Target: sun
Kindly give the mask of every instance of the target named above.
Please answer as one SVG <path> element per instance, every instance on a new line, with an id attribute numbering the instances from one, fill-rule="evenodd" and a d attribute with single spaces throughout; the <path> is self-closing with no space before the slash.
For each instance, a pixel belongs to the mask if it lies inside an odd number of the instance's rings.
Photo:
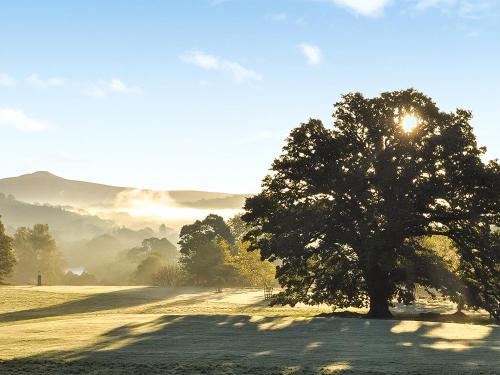
<path id="1" fill-rule="evenodd" d="M 403 118 L 402 122 L 402 126 L 405 132 L 411 132 L 418 124 L 418 119 L 416 116 L 412 115 L 405 115 Z"/>

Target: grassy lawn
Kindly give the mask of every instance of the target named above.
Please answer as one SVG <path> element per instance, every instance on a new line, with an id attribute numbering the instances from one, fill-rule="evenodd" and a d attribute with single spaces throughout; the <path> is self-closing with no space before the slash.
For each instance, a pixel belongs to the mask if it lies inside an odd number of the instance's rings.
<path id="1" fill-rule="evenodd" d="M 269 307 L 263 299 L 263 291 L 252 289 L 226 289 L 221 293 L 199 288 L 106 287 L 30 286 L 0 286 L 0 374 L 44 373 L 144 374 L 157 373 L 190 374 L 195 373 L 220 374 L 246 374 L 373 373 L 379 374 L 458 373 L 475 373 L 496 374 L 500 368 L 500 327 L 488 323 L 483 313 L 473 314 L 472 319 L 476 324 L 445 323 L 415 320 L 414 308 L 395 307 L 396 319 L 380 321 L 364 319 L 314 316 L 331 312 L 327 306 Z M 421 301 L 417 308 L 437 312 L 453 312 L 453 305 L 440 301 Z"/>

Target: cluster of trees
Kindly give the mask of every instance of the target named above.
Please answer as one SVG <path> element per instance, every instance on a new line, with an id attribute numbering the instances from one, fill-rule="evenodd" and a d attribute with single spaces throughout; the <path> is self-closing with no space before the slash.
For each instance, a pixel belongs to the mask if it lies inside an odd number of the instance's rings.
<path id="1" fill-rule="evenodd" d="M 8 282 L 18 284 L 35 284 L 38 274 L 42 274 L 42 282 L 46 284 L 83 285 L 93 285 L 110 283 L 107 279 L 100 279 L 85 270 L 79 274 L 66 270 L 66 262 L 62 253 L 58 248 L 55 240 L 46 224 L 37 224 L 32 227 L 21 227 L 17 229 L 12 237 L 8 236 L 3 225 L 0 220 L 0 282 Z M 91 251 L 82 255 L 100 260 L 103 266 L 107 267 L 116 279 L 110 280 L 114 283 L 127 284 L 152 284 L 157 280 L 156 273 L 167 266 L 176 264 L 178 252 L 175 246 L 165 238 L 160 239 L 155 237 L 144 239 L 141 245 L 124 251 L 117 257 L 109 257 L 108 253 L 116 244 L 113 237 L 104 235 L 90 241 Z M 110 265 L 114 263 L 116 267 Z"/>
<path id="2" fill-rule="evenodd" d="M 132 248 L 125 253 L 128 260 L 138 264 L 137 267 L 131 276 L 131 282 L 140 285 L 156 283 L 157 277 L 157 273 L 165 267 L 174 266 L 177 262 L 178 251 L 174 245 L 165 238 L 160 239 L 156 238 L 143 239 L 141 246 Z"/>
<path id="3" fill-rule="evenodd" d="M 203 286 L 233 286 L 237 285 L 258 287 L 271 285 L 275 277 L 275 267 L 270 261 L 262 260 L 258 250 L 249 253 L 249 243 L 242 239 L 247 230 L 247 226 L 242 222 L 241 217 L 237 216 L 226 223 L 222 217 L 213 214 L 208 216 L 203 220 L 198 220 L 194 223 L 183 227 L 180 233 L 180 264 L 188 283 Z"/>
<path id="4" fill-rule="evenodd" d="M 13 249 L 12 242 L 12 238 L 6 235 L 4 225 L 0 220 L 0 284 L 2 283 L 3 279 L 7 276 L 13 271 L 16 261 L 15 255 Z"/>
<path id="5" fill-rule="evenodd" d="M 275 267 L 270 261 L 262 261 L 259 251 L 248 251 L 250 244 L 243 239 L 248 228 L 239 215 L 226 223 L 222 217 L 215 215 L 210 215 L 203 219 L 183 227 L 180 233 L 180 252 L 168 239 L 152 237 L 143 240 L 140 245 L 120 252 L 114 256 L 107 253 L 117 246 L 116 240 L 110 235 L 100 236 L 89 242 L 93 245 L 86 255 L 100 259 L 113 279 L 98 279 L 92 274 L 86 271 L 80 274 L 65 271 L 66 265 L 63 254 L 58 248 L 54 239 L 50 233 L 48 225 L 36 224 L 32 228 L 24 227 L 18 228 L 12 238 L 6 235 L 3 226 L 0 222 L 0 281 L 9 275 L 9 282 L 21 284 L 35 284 L 38 273 L 42 274 L 43 284 L 61 284 L 76 285 L 117 284 L 154 285 L 169 287 L 184 285 L 215 286 L 252 286 L 256 287 L 267 286 L 273 283 L 275 275 Z"/>
<path id="6" fill-rule="evenodd" d="M 42 273 L 45 284 L 55 284 L 63 282 L 65 263 L 62 253 L 58 249 L 55 241 L 49 231 L 48 225 L 42 224 L 36 224 L 31 228 L 25 227 L 21 227 L 17 229 L 13 237 L 13 246 L 16 255 L 17 263 L 12 276 L 12 281 L 16 283 L 34 283 L 38 273 Z"/>
<path id="7" fill-rule="evenodd" d="M 0 221 L 0 282 L 4 282 L 7 277 L 9 277 L 9 282 L 21 284 L 31 284 L 35 283 L 39 272 L 43 277 L 43 282 L 47 284 L 60 284 L 83 285 L 95 284 L 96 280 L 94 276 L 84 272 L 79 275 L 69 272 L 65 272 L 65 262 L 62 254 L 57 248 L 56 243 L 49 231 L 48 225 L 39 224 L 35 225 L 31 228 L 25 227 L 18 228 L 12 238 L 6 235 L 3 224 Z"/>
<path id="8" fill-rule="evenodd" d="M 271 261 L 280 260 L 276 275 L 284 290 L 275 302 L 294 305 L 299 302 L 312 304 L 326 303 L 340 307 L 356 307 L 369 306 L 369 316 L 382 318 L 392 316 L 389 307 L 394 299 L 409 305 L 415 298 L 415 287 L 419 285 L 473 308 L 483 308 L 500 320 L 500 236 L 497 229 L 500 225 L 500 164 L 496 161 L 482 162 L 485 149 L 478 147 L 470 122 L 471 113 L 464 110 L 448 113 L 442 112 L 430 98 L 413 89 L 382 94 L 370 99 L 358 93 L 345 95 L 336 106 L 333 129 L 325 128 L 320 120 L 312 120 L 291 131 L 281 156 L 272 163 L 272 173 L 263 180 L 263 192 L 247 200 L 243 220 L 253 227 L 245 237 L 251 244 L 250 249 L 259 249 L 263 257 Z M 414 130 L 404 130 L 403 123 L 406 116 L 415 116 L 418 121 Z"/>

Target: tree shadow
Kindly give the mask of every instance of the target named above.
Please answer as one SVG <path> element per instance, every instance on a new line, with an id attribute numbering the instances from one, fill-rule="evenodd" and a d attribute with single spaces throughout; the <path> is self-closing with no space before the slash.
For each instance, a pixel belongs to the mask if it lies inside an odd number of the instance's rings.
<path id="1" fill-rule="evenodd" d="M 408 321 L 326 318 L 298 319 L 283 317 L 263 317 L 216 315 L 166 315 L 146 322 L 121 325 L 102 334 L 97 342 L 77 350 L 49 351 L 43 354 L 1 364 L 7 369 L 13 366 L 46 365 L 69 372 L 71 366 L 97 370 L 116 367 L 122 373 L 174 373 L 261 374 L 356 373 L 447 373 L 451 374 L 474 373 L 495 373 L 500 367 L 499 347 L 500 337 L 500 328 L 496 326 L 476 326 L 474 331 L 457 324 Z"/>
<path id="2" fill-rule="evenodd" d="M 184 294 L 183 302 L 187 304 L 200 298 L 199 290 L 193 292 L 192 288 L 169 288 L 147 287 L 127 289 L 104 293 L 95 293 L 85 297 L 58 304 L 45 307 L 22 310 L 0 314 L 0 323 L 14 322 L 26 320 L 46 318 L 77 314 L 90 313 L 127 308 L 148 304 L 174 298 Z M 169 302 L 174 305 L 177 302 Z"/>

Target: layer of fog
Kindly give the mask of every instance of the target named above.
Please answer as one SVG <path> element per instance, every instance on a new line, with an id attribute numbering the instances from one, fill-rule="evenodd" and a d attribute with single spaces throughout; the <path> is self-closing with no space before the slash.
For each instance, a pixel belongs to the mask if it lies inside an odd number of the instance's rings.
<path id="1" fill-rule="evenodd" d="M 188 206 L 175 200 L 169 192 L 140 189 L 127 189 L 117 194 L 112 204 L 85 206 L 86 205 L 74 206 L 72 209 L 79 213 L 84 213 L 97 216 L 106 220 L 111 220 L 120 226 L 126 226 L 130 228 L 137 229 L 148 227 L 155 227 L 162 224 L 178 230 L 183 225 L 205 217 L 211 213 L 219 215 L 226 219 L 230 218 L 242 211 L 242 209 L 227 209 L 197 208 Z"/>

